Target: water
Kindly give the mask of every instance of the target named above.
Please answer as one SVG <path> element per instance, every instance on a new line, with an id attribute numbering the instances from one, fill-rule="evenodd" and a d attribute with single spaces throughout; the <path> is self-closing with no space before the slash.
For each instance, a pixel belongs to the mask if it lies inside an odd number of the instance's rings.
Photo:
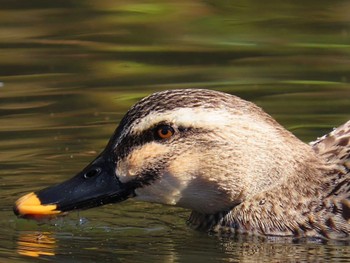
<path id="1" fill-rule="evenodd" d="M 0 24 L 0 174 L 1 181 L 0 218 L 0 261 L 13 262 L 28 262 L 40 260 L 59 262 L 191 262 L 195 261 L 244 262 L 279 262 L 326 261 L 349 262 L 350 250 L 347 243 L 280 239 L 264 240 L 254 237 L 222 238 L 190 230 L 185 222 L 190 212 L 183 209 L 129 201 L 77 213 L 73 212 L 69 217 L 44 224 L 17 218 L 12 213 L 13 202 L 24 193 L 36 190 L 71 177 L 93 159 L 104 147 L 124 112 L 140 98 L 154 91 L 176 88 L 206 88 L 226 91 L 255 102 L 303 140 L 309 141 L 350 119 L 349 56 L 350 50 L 349 21 L 350 4 L 346 1 L 308 1 L 301 5 L 292 1 L 166 1 L 40 1 L 20 2 L 3 0 L 0 4 L 1 9 Z"/>

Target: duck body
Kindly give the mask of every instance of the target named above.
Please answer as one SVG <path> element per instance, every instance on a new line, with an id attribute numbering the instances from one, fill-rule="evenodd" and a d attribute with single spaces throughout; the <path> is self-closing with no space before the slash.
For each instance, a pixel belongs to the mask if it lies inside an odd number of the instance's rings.
<path id="1" fill-rule="evenodd" d="M 19 199 L 14 208 L 15 213 L 21 216 L 54 215 L 71 210 L 88 208 L 114 202 L 119 202 L 132 197 L 139 200 L 183 207 L 193 210 L 188 222 L 193 228 L 221 233 L 244 233 L 273 236 L 317 237 L 335 239 L 348 239 L 350 231 L 350 121 L 309 145 L 302 142 L 279 124 L 270 116 L 254 104 L 232 95 L 216 91 L 195 89 L 172 90 L 155 93 L 141 100 L 130 109 L 122 120 L 103 152 L 81 172 L 71 179 L 58 185 L 29 194 Z"/>
<path id="2" fill-rule="evenodd" d="M 229 210 L 213 215 L 203 214 L 193 211 L 189 219 L 190 225 L 195 228 L 208 230 L 224 234 L 239 233 L 273 236 L 314 237 L 332 239 L 348 239 L 350 228 L 349 222 L 350 216 L 350 181 L 349 176 L 350 166 L 349 157 L 350 151 L 348 145 L 349 141 L 350 121 L 315 142 L 310 143 L 310 147 L 316 154 L 316 159 L 306 159 L 307 167 L 269 190 L 259 193 Z"/>

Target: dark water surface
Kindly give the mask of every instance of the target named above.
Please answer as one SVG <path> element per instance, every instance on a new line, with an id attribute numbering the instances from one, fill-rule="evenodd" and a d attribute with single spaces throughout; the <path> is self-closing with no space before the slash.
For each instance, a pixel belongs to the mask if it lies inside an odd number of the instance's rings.
<path id="1" fill-rule="evenodd" d="M 1 0 L 0 5 L 0 180 L 1 188 L 0 211 L 0 262 L 28 262 L 40 260 L 59 262 L 260 262 L 320 262 L 325 261 L 350 262 L 350 249 L 347 243 L 310 241 L 270 240 L 249 237 L 221 238 L 194 231 L 188 228 L 185 222 L 189 212 L 183 209 L 131 201 L 72 214 L 66 218 L 43 224 L 16 218 L 11 211 L 15 200 L 24 193 L 36 190 L 71 177 L 93 159 L 104 147 L 123 114 L 137 100 L 154 91 L 176 88 L 206 88 L 226 91 L 255 102 L 303 140 L 310 141 L 350 118 L 350 1 L 305 1 L 301 4 L 294 1 L 111 1 L 45 1 L 41 0 L 23 1 Z"/>

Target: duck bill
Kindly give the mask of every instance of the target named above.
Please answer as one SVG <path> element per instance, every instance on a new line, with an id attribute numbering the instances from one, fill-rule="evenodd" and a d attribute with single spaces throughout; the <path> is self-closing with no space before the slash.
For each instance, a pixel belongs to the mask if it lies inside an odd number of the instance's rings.
<path id="1" fill-rule="evenodd" d="M 60 184 L 35 192 L 30 193 L 17 200 L 14 209 L 15 214 L 21 217 L 27 217 L 34 218 L 52 216 L 73 210 L 90 208 L 110 203 L 120 202 L 128 198 L 133 195 L 133 190 L 127 185 L 120 182 L 115 172 L 116 168 L 115 163 L 104 156 L 109 156 L 102 154 L 94 161 L 74 177 Z"/>

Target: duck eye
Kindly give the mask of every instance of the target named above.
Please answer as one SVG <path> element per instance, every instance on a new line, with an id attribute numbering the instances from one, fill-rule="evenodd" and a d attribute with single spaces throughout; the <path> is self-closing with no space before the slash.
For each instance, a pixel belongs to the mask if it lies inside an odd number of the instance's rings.
<path id="1" fill-rule="evenodd" d="M 167 139 L 174 135 L 175 131 L 174 130 L 171 126 L 165 125 L 161 125 L 156 128 L 156 136 L 160 139 Z"/>

